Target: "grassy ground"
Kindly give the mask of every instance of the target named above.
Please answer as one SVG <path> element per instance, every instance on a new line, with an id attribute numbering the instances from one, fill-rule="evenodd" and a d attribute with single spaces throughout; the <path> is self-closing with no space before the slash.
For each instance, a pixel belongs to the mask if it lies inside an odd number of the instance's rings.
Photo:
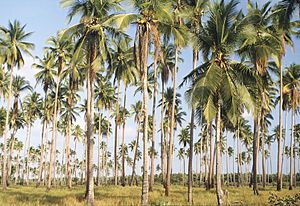
<path id="1" fill-rule="evenodd" d="M 54 188 L 49 193 L 45 193 L 45 188 L 26 187 L 12 186 L 6 192 L 0 191 L 0 205 L 7 206 L 5 205 L 14 206 L 37 206 L 41 205 L 74 206 L 84 205 L 83 194 L 84 196 L 84 187 L 82 186 L 75 187 L 71 190 L 64 188 Z M 139 187 L 128 187 L 102 186 L 100 187 L 96 187 L 95 192 L 95 205 L 138 205 L 140 200 L 141 190 Z M 251 189 L 247 187 L 237 188 L 229 187 L 231 188 L 224 188 L 228 194 L 228 202 L 231 205 L 268 205 L 268 198 L 270 193 L 273 192 L 279 196 L 294 195 L 300 192 L 300 188 L 290 191 L 285 189 L 278 193 L 274 191 L 276 189 L 270 187 L 263 191 L 261 190 L 259 196 L 254 196 Z M 169 198 L 164 197 L 164 193 L 163 189 L 159 184 L 154 188 L 154 192 L 150 192 L 149 200 L 151 205 L 187 205 L 187 188 L 180 186 L 171 186 L 171 194 Z M 216 205 L 216 198 L 214 189 L 206 192 L 204 188 L 194 188 L 194 205 Z"/>

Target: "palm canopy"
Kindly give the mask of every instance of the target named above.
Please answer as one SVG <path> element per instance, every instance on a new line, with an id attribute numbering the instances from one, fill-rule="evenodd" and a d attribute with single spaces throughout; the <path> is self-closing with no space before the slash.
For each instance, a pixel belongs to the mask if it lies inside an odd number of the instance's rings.
<path id="1" fill-rule="evenodd" d="M 206 62 L 197 68 L 196 74 L 197 78 L 190 92 L 190 99 L 192 103 L 196 105 L 199 104 L 203 105 L 203 113 L 207 121 L 211 121 L 216 115 L 217 110 L 216 107 L 217 101 L 221 102 L 224 111 L 231 121 L 235 124 L 241 112 L 241 105 L 247 106 L 245 107 L 251 110 L 251 99 L 243 77 L 245 73 L 251 74 L 248 67 L 241 63 L 237 63 L 231 60 L 231 55 L 234 53 L 241 38 L 245 32 L 246 25 L 241 12 L 237 11 L 238 2 L 233 0 L 226 3 L 223 0 L 219 3 L 214 3 L 210 5 L 210 11 L 208 19 L 204 24 L 203 30 L 198 34 L 199 42 L 201 42 L 203 55 Z M 184 82 L 193 80 L 195 72 L 192 72 L 184 78 Z"/>
<path id="2" fill-rule="evenodd" d="M 19 68 L 23 66 L 24 65 L 24 61 L 23 54 L 24 53 L 31 56 L 31 52 L 30 50 L 34 49 L 34 44 L 31 43 L 26 41 L 28 37 L 32 36 L 32 32 L 26 33 L 25 31 L 26 25 L 22 26 L 20 22 L 16 20 L 13 22 L 9 22 L 8 26 L 7 28 L 0 26 L 0 30 L 3 34 L 3 38 L 0 38 L 0 46 L 4 56 L 4 62 L 6 62 L 9 68 L 16 66 Z"/>

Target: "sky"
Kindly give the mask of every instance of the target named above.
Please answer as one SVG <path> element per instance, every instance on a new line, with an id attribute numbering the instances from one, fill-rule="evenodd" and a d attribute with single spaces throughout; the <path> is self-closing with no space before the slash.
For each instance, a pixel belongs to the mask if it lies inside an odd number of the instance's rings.
<path id="1" fill-rule="evenodd" d="M 57 31 L 68 27 L 69 25 L 66 18 L 67 14 L 67 10 L 60 7 L 59 0 L 28 0 L 24 1 L 18 0 L 12 0 L 8 1 L 0 0 L 0 25 L 7 26 L 8 21 L 19 20 L 22 24 L 26 24 L 26 31 L 32 31 L 35 33 L 28 39 L 36 45 L 32 55 L 42 57 L 44 47 L 49 36 L 56 35 Z M 179 65 L 178 82 L 181 82 L 182 78 L 192 69 L 192 53 L 190 48 L 184 48 L 181 56 L 185 61 Z M 35 83 L 34 75 L 36 71 L 30 67 L 35 60 L 33 58 L 26 56 L 25 59 L 26 62 L 24 68 L 15 72 L 22 76 L 25 76 L 31 83 L 33 87 Z M 294 52 L 289 48 L 284 59 L 284 66 L 294 63 L 300 63 L 300 41 L 295 39 L 295 45 Z M 134 139 L 136 135 L 136 126 L 131 118 L 126 125 L 125 134 L 125 141 L 127 143 Z M 34 125 L 32 133 L 32 145 L 36 146 L 40 144 L 41 134 L 41 125 L 38 120 Z M 134 96 L 134 89 L 129 89 L 127 97 L 127 105 L 132 105 L 136 100 L 141 100 L 140 95 Z M 179 159 L 175 158 L 173 162 L 173 171 L 177 173 L 180 169 Z M 184 126 L 189 122 L 189 108 L 182 97 L 183 104 L 183 110 L 188 113 Z M 271 149 L 274 163 L 271 170 L 275 171 L 276 144 L 274 144 Z M 278 110 L 276 109 L 273 113 L 274 119 L 272 127 L 278 124 Z M 17 134 L 18 138 L 24 141 L 26 132 L 26 130 L 20 130 Z M 110 151 L 113 151 L 113 139 L 114 135 L 112 134 L 109 141 L 109 145 Z M 241 0 L 239 7 L 246 11 L 246 0 Z M 58 142 L 58 148 L 62 148 L 63 142 L 63 138 L 59 135 Z M 82 117 L 79 117 L 76 123 L 84 127 L 84 121 Z M 78 151 L 79 158 L 81 157 L 82 145 L 80 145 Z M 251 121 L 251 114 L 245 114 L 244 116 Z M 185 88 L 184 88 L 178 90 L 183 96 Z M 81 91 L 80 93 L 83 100 L 85 97 L 85 93 Z M 42 94 L 41 88 L 39 86 L 35 89 Z M 151 113 L 152 107 L 152 102 L 149 106 L 149 112 Z M 175 147 L 179 147 L 175 136 Z M 233 147 L 233 142 L 229 140 L 229 145 Z M 156 134 L 157 140 L 160 139 L 160 134 Z M 267 0 L 259 1 L 260 5 Z M 0 100 L 0 105 L 4 105 L 3 101 Z M 160 161 L 157 157 L 156 164 Z M 271 2 L 274 3 L 279 2 L 276 0 Z M 224 167 L 225 169 L 225 161 L 223 157 Z M 159 145 L 157 142 L 156 147 L 157 149 Z M 199 134 L 199 129 L 195 132 Z M 298 122 L 298 116 L 295 121 Z M 128 172 L 132 170 L 127 168 Z M 157 122 L 160 118 L 158 115 Z M 201 60 L 197 63 L 201 64 Z M 138 168 L 138 172 L 140 172 L 140 168 Z M 197 141 L 198 137 L 194 139 Z"/>

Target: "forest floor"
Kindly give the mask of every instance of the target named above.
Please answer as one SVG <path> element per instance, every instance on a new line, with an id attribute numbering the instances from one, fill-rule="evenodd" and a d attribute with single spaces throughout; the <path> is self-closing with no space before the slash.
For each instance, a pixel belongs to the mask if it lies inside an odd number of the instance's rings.
<path id="1" fill-rule="evenodd" d="M 46 205 L 55 206 L 53 205 L 62 206 L 75 206 L 84 205 L 84 186 L 74 186 L 71 190 L 61 187 L 53 188 L 50 192 L 46 193 L 44 187 L 36 188 L 33 186 L 11 186 L 6 192 L 0 191 L 0 206 L 37 206 Z M 99 187 L 95 187 L 95 205 L 106 205 L 110 206 L 117 205 L 139 205 L 140 201 L 141 187 L 101 186 Z M 224 191 L 228 194 L 228 203 L 231 205 L 268 205 L 268 197 L 272 191 L 280 197 L 300 193 L 300 189 L 299 187 L 292 191 L 284 189 L 280 192 L 275 192 L 275 187 L 268 187 L 264 190 L 260 189 L 260 196 L 254 196 L 251 188 L 247 187 L 243 187 L 239 188 L 231 187 L 228 188 L 224 187 Z M 164 191 L 161 185 L 156 185 L 154 188 L 154 192 L 149 192 L 149 201 L 151 205 L 188 205 L 187 200 L 187 187 L 179 186 L 172 186 L 171 188 L 170 197 L 166 198 L 164 195 Z M 194 205 L 215 205 L 217 204 L 216 200 L 215 189 L 206 192 L 205 188 L 198 188 L 193 188 Z"/>

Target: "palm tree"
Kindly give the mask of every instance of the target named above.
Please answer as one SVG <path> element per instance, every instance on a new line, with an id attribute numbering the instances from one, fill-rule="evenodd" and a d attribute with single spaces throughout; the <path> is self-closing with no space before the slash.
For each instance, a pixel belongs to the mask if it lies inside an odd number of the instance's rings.
<path id="1" fill-rule="evenodd" d="M 13 152 L 15 138 L 14 137 L 16 133 L 17 132 L 15 131 L 21 127 L 18 128 L 18 121 L 19 107 L 20 97 L 21 93 L 25 92 L 29 90 L 30 91 L 32 90 L 32 86 L 31 88 L 29 81 L 25 80 L 25 78 L 20 76 L 17 76 L 13 77 L 13 88 L 12 86 L 14 99 L 12 114 L 11 119 L 11 129 L 13 129 L 12 133 L 12 137 L 11 146 L 9 149 L 8 164 L 8 168 L 7 179 L 9 180 L 11 175 L 12 157 L 12 150 Z"/>
<path id="2" fill-rule="evenodd" d="M 87 83 L 87 109 L 86 113 L 87 131 L 87 170 L 86 193 L 86 205 L 94 205 L 94 191 L 93 168 L 93 155 L 94 111 L 94 83 L 97 65 L 101 67 L 104 66 L 106 59 L 110 60 L 108 53 L 107 36 L 113 31 L 115 31 L 108 22 L 110 22 L 114 15 L 110 16 L 110 13 L 114 10 L 120 9 L 119 0 L 105 0 L 98 2 L 89 0 L 79 1 L 75 1 L 63 0 L 61 3 L 63 7 L 67 7 L 71 8 L 68 15 L 70 20 L 76 15 L 80 15 L 81 22 L 69 28 L 63 32 L 63 36 L 78 36 L 73 57 L 73 61 L 77 60 L 81 53 L 85 56 L 87 63 L 86 79 Z"/>
<path id="3" fill-rule="evenodd" d="M 0 96 L 1 94 L 0 99 L 2 95 L 3 97 L 6 96 L 6 95 L 8 91 L 8 82 L 9 78 L 8 77 L 8 73 L 4 71 L 4 68 L 2 68 L 2 64 L 0 64 Z M 0 57 L 1 59 L 1 55 Z"/>
<path id="4" fill-rule="evenodd" d="M 240 55 L 244 58 L 248 58 L 256 72 L 256 88 L 252 87 L 256 90 L 256 106 L 254 114 L 254 125 L 253 152 L 253 176 L 252 174 L 253 182 L 253 188 L 254 194 L 258 195 L 257 182 L 257 169 L 258 161 L 259 141 L 261 126 L 261 122 L 262 118 L 261 114 L 264 103 L 263 95 L 260 95 L 265 92 L 265 86 L 268 85 L 268 75 L 269 75 L 267 71 L 269 58 L 273 55 L 276 55 L 279 48 L 279 44 L 278 39 L 272 29 L 271 21 L 272 19 L 272 13 L 270 7 L 270 3 L 264 4 L 261 9 L 258 6 L 258 4 L 254 4 L 249 1 L 248 4 L 248 14 L 246 20 L 252 28 L 252 29 L 245 34 L 243 38 L 243 46 L 239 50 Z"/>
<path id="5" fill-rule="evenodd" d="M 204 14 L 207 7 L 208 1 L 209 0 L 198 0 L 192 1 L 186 0 L 182 2 L 184 3 L 183 4 L 186 8 L 187 9 L 192 11 L 188 17 L 188 22 L 187 24 L 189 28 L 192 35 L 193 41 L 191 47 L 192 45 L 193 51 L 193 71 L 196 71 L 197 63 L 197 62 L 199 58 L 199 49 L 197 43 L 197 37 L 202 26 L 202 18 Z M 192 167 L 193 159 L 193 151 L 194 127 L 190 127 L 190 147 L 189 152 L 190 152 L 189 156 L 188 177 L 188 201 L 191 205 L 192 201 L 192 186 L 193 182 L 192 178 L 193 176 L 192 172 L 193 165 Z M 190 124 L 194 126 L 194 119 L 195 113 L 194 108 L 192 108 L 191 113 L 191 120 Z"/>
<path id="6" fill-rule="evenodd" d="M 46 107 L 49 87 L 50 87 L 54 85 L 54 75 L 56 75 L 56 72 L 54 68 L 55 64 L 55 60 L 53 56 L 50 52 L 48 52 L 44 55 L 43 59 L 38 58 L 39 63 L 35 63 L 31 66 L 39 71 L 35 74 L 35 76 L 37 84 L 42 84 L 44 93 L 44 105 L 43 112 L 44 117 L 47 117 L 47 111 Z M 44 146 L 45 142 L 44 140 L 44 136 L 48 135 L 46 130 L 47 130 L 50 119 L 46 118 L 45 118 L 43 122 L 42 133 L 41 144 L 41 148 L 39 174 L 38 179 L 37 186 L 39 186 L 41 182 L 42 176 L 44 157 Z"/>
<path id="7" fill-rule="evenodd" d="M 34 92 L 33 93 L 26 96 L 24 100 L 23 107 L 24 113 L 24 117 L 28 130 L 27 154 L 27 159 L 26 178 L 26 183 L 28 186 L 29 182 L 29 178 L 30 152 L 31 133 L 31 130 L 32 126 L 37 118 L 41 115 L 41 108 L 43 103 L 39 93 Z M 26 148 L 26 143 L 24 144 L 25 148 Z M 25 169 L 23 165 L 23 172 L 24 170 Z M 24 174 L 23 176 L 23 182 L 24 180 Z"/>
<path id="8" fill-rule="evenodd" d="M 19 21 L 15 20 L 13 23 L 9 22 L 8 28 L 2 27 L 1 25 L 0 30 L 4 33 L 4 37 L 1 40 L 1 46 L 6 54 L 4 58 L 6 63 L 7 69 L 10 73 L 7 100 L 7 105 L 4 134 L 3 162 L 2 171 L 2 179 L 3 189 L 6 190 L 7 186 L 7 172 L 6 168 L 7 154 L 7 143 L 9 132 L 9 113 L 10 109 L 12 88 L 13 74 L 14 67 L 21 68 L 24 64 L 23 53 L 31 55 L 30 50 L 34 49 L 34 44 L 30 43 L 31 42 L 26 42 L 26 39 L 31 36 L 32 33 L 26 33 L 25 31 L 26 25 L 22 26 Z"/>
<path id="9" fill-rule="evenodd" d="M 215 117 L 216 125 L 216 141 L 215 145 L 216 151 L 216 188 L 218 204 L 221 205 L 225 204 L 223 193 L 221 186 L 221 146 L 222 116 L 229 116 L 232 123 L 236 125 L 237 119 L 240 114 L 238 107 L 240 105 L 251 103 L 249 91 L 245 86 L 240 72 L 244 67 L 242 64 L 232 62 L 229 55 L 234 51 L 236 43 L 237 43 L 244 30 L 244 25 L 239 22 L 241 16 L 236 10 L 238 2 L 234 1 L 230 1 L 226 3 L 222 1 L 219 3 L 215 3 L 210 6 L 210 13 L 207 22 L 204 27 L 202 32 L 200 32 L 199 37 L 204 53 L 204 59 L 209 60 L 199 67 L 197 79 L 193 86 L 192 92 L 193 96 L 192 101 L 198 103 L 205 100 L 203 109 L 206 120 L 210 123 Z M 194 71 L 189 76 L 190 80 L 193 77 Z M 212 77 L 215 81 L 209 81 Z"/>
<path id="10" fill-rule="evenodd" d="M 47 186 L 47 190 L 48 192 L 51 188 L 53 171 L 55 171 L 55 166 L 56 140 L 57 126 L 58 104 L 58 98 L 61 81 L 63 70 L 65 67 L 67 55 L 69 54 L 71 48 L 71 44 L 69 40 L 61 35 L 57 35 L 56 37 L 53 36 L 48 39 L 48 44 L 51 45 L 47 48 L 52 54 L 57 66 L 57 74 L 55 90 L 54 107 L 52 123 L 52 132 L 51 143 L 50 162 L 48 180 Z"/>
<path id="11" fill-rule="evenodd" d="M 132 105 L 131 104 L 131 109 L 134 116 L 134 120 L 137 125 L 137 135 L 134 146 L 133 151 L 134 149 L 134 155 L 133 159 L 132 172 L 131 178 L 129 183 L 130 187 L 133 181 L 134 176 L 136 175 L 135 170 L 136 163 L 137 159 L 139 144 L 139 139 L 141 123 L 141 116 L 143 116 L 142 106 L 143 106 L 141 101 L 139 101 Z"/>
<path id="12" fill-rule="evenodd" d="M 290 151 L 290 177 L 289 188 L 291 191 L 294 185 L 295 187 L 294 176 L 296 174 L 293 174 L 295 165 L 294 164 L 293 157 L 294 153 L 293 148 L 294 150 L 294 134 L 295 118 L 295 114 L 296 110 L 299 105 L 299 101 L 300 101 L 299 97 L 300 77 L 300 66 L 295 64 L 291 65 L 285 69 L 286 71 L 285 75 L 283 77 L 283 84 L 284 82 L 283 92 L 284 94 L 288 94 L 290 97 L 292 108 L 291 132 Z"/>

